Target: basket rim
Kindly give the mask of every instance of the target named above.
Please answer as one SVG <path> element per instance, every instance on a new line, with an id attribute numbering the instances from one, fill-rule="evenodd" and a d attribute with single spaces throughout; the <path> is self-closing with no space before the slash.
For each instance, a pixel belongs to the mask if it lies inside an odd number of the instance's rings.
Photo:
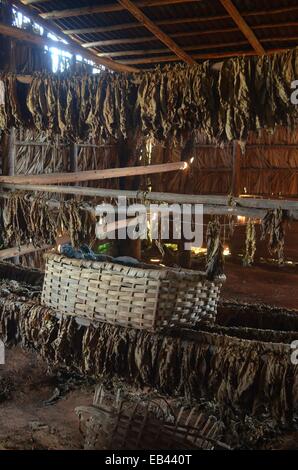
<path id="1" fill-rule="evenodd" d="M 208 285 L 217 284 L 221 284 L 226 281 L 226 276 L 223 274 L 214 278 L 213 280 L 208 280 L 206 272 L 188 269 L 167 267 L 160 266 L 160 267 L 144 264 L 133 266 L 127 266 L 123 264 L 104 261 L 98 261 L 70 258 L 64 255 L 57 253 L 45 253 L 44 257 L 46 261 L 53 260 L 82 269 L 95 269 L 104 267 L 108 270 L 114 271 L 115 275 L 117 274 L 117 270 L 126 271 L 126 274 L 136 275 L 137 273 L 146 272 L 150 277 L 150 273 L 156 279 L 167 279 L 186 280 L 194 282 L 202 280 Z"/>

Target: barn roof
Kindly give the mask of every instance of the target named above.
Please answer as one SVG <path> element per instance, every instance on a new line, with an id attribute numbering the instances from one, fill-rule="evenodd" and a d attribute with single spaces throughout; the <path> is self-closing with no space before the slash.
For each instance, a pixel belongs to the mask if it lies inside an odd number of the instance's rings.
<path id="1" fill-rule="evenodd" d="M 241 55 L 260 55 L 294 47 L 298 45 L 298 7 L 297 0 L 237 0 L 198 0 L 194 1 L 180 0 L 121 0 L 117 1 L 107 0 L 98 1 L 94 0 L 21 0 L 27 9 L 32 10 L 51 26 L 59 28 L 65 35 L 79 43 L 90 52 L 103 57 L 112 58 L 114 61 L 140 68 L 151 67 L 157 64 L 172 63 L 183 61 L 191 63 L 202 60 Z M 11 2 L 17 4 L 21 2 Z"/>

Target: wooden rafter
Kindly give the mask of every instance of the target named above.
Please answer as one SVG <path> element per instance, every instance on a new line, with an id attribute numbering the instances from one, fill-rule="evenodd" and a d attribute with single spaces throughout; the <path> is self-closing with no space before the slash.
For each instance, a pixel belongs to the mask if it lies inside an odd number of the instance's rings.
<path id="1" fill-rule="evenodd" d="M 116 71 L 121 72 L 137 72 L 140 70 L 113 61 L 112 59 L 102 58 L 87 51 L 77 44 L 73 45 L 69 44 L 60 43 L 64 50 L 68 51 L 73 54 L 83 54 L 87 59 L 92 60 L 95 64 L 99 65 L 103 65 Z M 12 37 L 18 40 L 28 42 L 35 44 L 39 46 L 48 46 L 57 47 L 57 41 L 53 41 L 49 39 L 39 35 L 30 33 L 23 29 L 18 28 L 6 25 L 0 23 L 0 34 L 7 36 Z"/>
<path id="2" fill-rule="evenodd" d="M 89 7 L 70 8 L 62 10 L 55 10 L 50 12 L 42 13 L 41 12 L 40 16 L 45 19 L 59 19 L 71 17 L 82 16 L 94 14 L 99 13 L 105 13 L 126 10 L 121 4 L 117 3 L 112 3 L 110 4 L 89 6 Z M 135 2 L 136 6 L 140 8 L 156 6 L 160 6 L 174 4 L 189 3 L 193 0 L 139 0 Z"/>
<path id="3" fill-rule="evenodd" d="M 181 59 L 190 65 L 194 65 L 195 61 L 177 44 L 173 40 L 173 39 L 166 34 L 157 26 L 133 3 L 129 0 L 118 0 L 118 3 L 128 10 L 140 23 L 142 25 L 152 33 L 156 38 L 162 42 Z"/>
<path id="4" fill-rule="evenodd" d="M 220 0 L 221 4 L 226 10 L 237 25 L 249 42 L 258 55 L 263 55 L 266 53 L 265 50 L 251 28 L 246 22 L 232 2 L 232 0 Z"/>

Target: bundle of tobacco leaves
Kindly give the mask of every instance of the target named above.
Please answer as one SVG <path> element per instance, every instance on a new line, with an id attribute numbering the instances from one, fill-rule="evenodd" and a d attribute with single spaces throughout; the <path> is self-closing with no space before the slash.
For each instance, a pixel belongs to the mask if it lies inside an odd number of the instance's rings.
<path id="1" fill-rule="evenodd" d="M 48 130 L 53 133 L 65 135 L 74 140 L 82 139 L 91 134 L 107 139 L 111 137 L 118 138 L 126 138 L 128 131 L 132 127 L 131 122 L 130 88 L 135 86 L 125 76 L 103 72 L 102 74 L 91 76 L 83 76 L 39 74 L 34 76 L 27 98 L 27 105 L 32 115 L 36 128 L 40 130 Z"/>
<path id="2" fill-rule="evenodd" d="M 28 196 L 22 192 L 9 193 L 8 198 L 4 200 L 3 215 L 3 225 L 4 231 L 3 238 L 5 246 L 19 246 L 23 243 L 29 244 L 31 239 L 32 233 L 28 222 L 30 217 L 30 209 L 31 205 Z"/>
<path id="3" fill-rule="evenodd" d="M 255 225 L 253 221 L 250 218 L 246 226 L 246 245 L 245 255 L 243 261 L 243 265 L 246 266 L 250 266 L 253 264 L 255 252 L 256 252 L 256 234 Z"/>
<path id="4" fill-rule="evenodd" d="M 95 230 L 96 220 L 94 211 L 83 209 L 80 202 L 74 199 L 61 202 L 58 213 L 57 226 L 62 230 L 68 232 L 73 247 L 79 247 L 84 241 L 92 239 L 95 237 Z"/>
<path id="5" fill-rule="evenodd" d="M 5 246 L 19 246 L 23 244 L 33 243 L 36 247 L 46 244 L 54 244 L 58 236 L 65 231 L 69 234 L 73 247 L 77 247 L 85 242 L 89 242 L 95 238 L 95 231 L 96 221 L 95 212 L 90 206 L 75 199 L 60 202 L 50 200 L 48 195 L 32 195 L 22 192 L 10 193 L 4 201 L 3 214 L 3 237 Z"/>
<path id="6" fill-rule="evenodd" d="M 268 249 L 270 254 L 277 254 L 278 258 L 279 264 L 284 264 L 284 254 L 285 232 L 285 227 L 288 217 L 287 211 L 280 209 L 269 210 L 262 221 L 262 240 L 264 240 L 268 235 L 269 239 Z"/>
<path id="7" fill-rule="evenodd" d="M 216 277 L 222 275 L 224 271 L 223 266 L 224 264 L 223 247 L 220 237 L 221 228 L 220 223 L 218 217 L 213 220 L 209 221 L 207 228 L 206 236 L 207 246 L 206 269 L 206 273 L 209 280 L 212 280 Z"/>
<path id="8" fill-rule="evenodd" d="M 297 124 L 298 108 L 291 103 L 292 83 L 298 77 L 298 47 L 285 53 L 259 57 L 238 57 L 225 60 L 219 72 L 212 67 L 212 63 L 207 61 L 192 67 L 185 65 L 175 65 L 131 75 L 113 73 L 106 71 L 96 75 L 45 74 L 40 72 L 34 76 L 27 94 L 27 108 L 36 128 L 40 131 L 63 135 L 73 140 L 84 139 L 91 134 L 106 140 L 112 138 L 119 140 L 140 134 L 144 137 L 152 137 L 158 141 L 178 141 L 187 140 L 198 133 L 203 134 L 210 140 L 217 141 L 221 143 L 234 140 L 246 141 L 249 132 L 264 128 L 271 132 L 278 126 L 293 127 Z M 23 107 L 20 102 L 21 96 L 17 92 L 21 85 L 17 84 L 15 76 L 7 74 L 1 77 L 0 96 L 5 97 L 5 105 L 0 97 L 0 129 L 23 124 L 28 126 L 28 118 L 24 119 Z"/>
<path id="9" fill-rule="evenodd" d="M 18 84 L 17 80 L 15 75 L 10 73 L 0 74 L 0 129 L 4 130 L 8 129 L 12 127 L 17 127 L 21 125 L 24 120 L 24 114 L 22 111 L 22 99 L 20 91 L 21 85 Z"/>

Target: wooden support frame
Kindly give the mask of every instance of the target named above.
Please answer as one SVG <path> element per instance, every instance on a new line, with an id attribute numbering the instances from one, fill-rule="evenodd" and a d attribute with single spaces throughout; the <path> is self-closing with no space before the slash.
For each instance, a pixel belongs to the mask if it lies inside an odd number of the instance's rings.
<path id="1" fill-rule="evenodd" d="M 123 168 L 119 168 L 100 170 L 93 170 L 70 173 L 56 173 L 32 175 L 0 176 L 0 183 L 27 184 L 41 184 L 45 185 L 82 182 L 88 181 L 109 179 L 122 177 L 143 175 L 161 173 L 181 170 L 185 170 L 189 165 L 185 162 L 175 162 L 163 164 Z"/>
<path id="2" fill-rule="evenodd" d="M 132 2 L 129 0 L 118 0 L 118 3 L 130 12 L 140 23 L 142 25 L 152 33 L 156 38 L 162 42 L 171 50 L 181 59 L 190 65 L 194 65 L 195 61 L 179 46 L 166 34 L 157 26 Z"/>
<path id="3" fill-rule="evenodd" d="M 220 0 L 220 2 L 226 10 L 242 32 L 258 55 L 263 55 L 267 53 L 255 35 L 253 31 L 246 22 L 232 2 L 232 0 Z"/>

